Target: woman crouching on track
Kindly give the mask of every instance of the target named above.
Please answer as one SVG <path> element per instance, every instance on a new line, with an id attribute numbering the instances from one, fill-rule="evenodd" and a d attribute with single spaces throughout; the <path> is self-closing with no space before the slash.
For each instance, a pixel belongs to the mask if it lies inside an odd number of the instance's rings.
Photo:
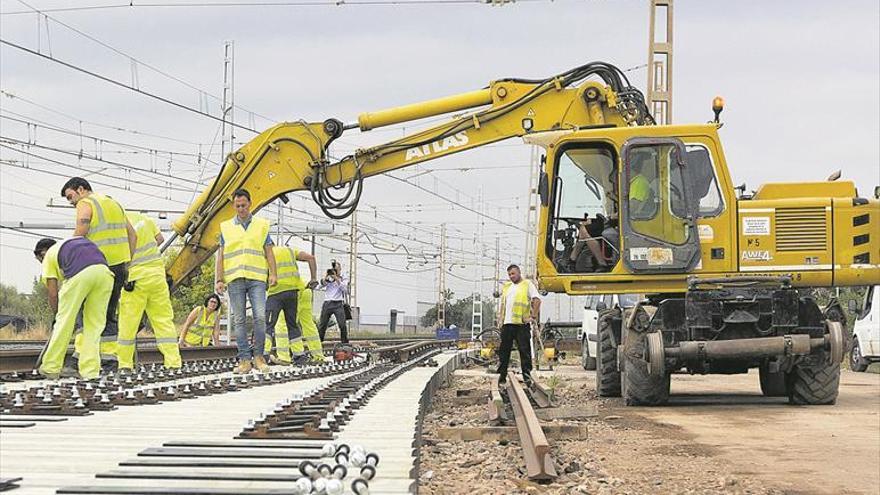
<path id="1" fill-rule="evenodd" d="M 192 347 L 207 346 L 213 343 L 214 347 L 219 345 L 219 330 L 221 301 L 217 294 L 212 294 L 205 299 L 203 306 L 198 306 L 193 309 L 187 318 L 182 329 L 179 339 L 179 345 L 182 347 Z"/>

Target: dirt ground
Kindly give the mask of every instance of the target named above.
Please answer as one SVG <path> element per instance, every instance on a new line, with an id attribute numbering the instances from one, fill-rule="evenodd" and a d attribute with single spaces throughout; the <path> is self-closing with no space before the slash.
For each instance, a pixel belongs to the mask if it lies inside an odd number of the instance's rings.
<path id="1" fill-rule="evenodd" d="M 756 374 L 727 376 L 674 375 L 670 406 L 655 408 L 627 408 L 620 399 L 604 399 L 596 397 L 594 375 L 571 363 L 540 373 L 542 381 L 554 374 L 560 378 L 555 406 L 598 406 L 598 416 L 583 420 L 556 420 L 563 423 L 588 425 L 588 440 L 550 440 L 559 476 L 553 484 L 539 485 L 526 480 L 521 448 L 516 441 L 449 441 L 436 438 L 437 428 L 488 425 L 485 402 L 470 406 L 452 403 L 458 389 L 487 389 L 489 377 L 478 367 L 457 371 L 450 386 L 440 391 L 425 420 L 421 453 L 420 494 L 717 494 L 880 494 L 880 375 L 843 372 L 840 400 L 835 407 L 793 407 L 783 399 L 761 397 Z"/>

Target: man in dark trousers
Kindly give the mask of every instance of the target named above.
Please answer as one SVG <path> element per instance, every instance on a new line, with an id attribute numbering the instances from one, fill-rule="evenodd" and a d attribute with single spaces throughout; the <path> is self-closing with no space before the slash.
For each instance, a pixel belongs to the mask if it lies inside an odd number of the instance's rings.
<path id="1" fill-rule="evenodd" d="M 524 380 L 529 381 L 532 367 L 531 356 L 531 342 L 530 325 L 532 321 L 537 321 L 541 303 L 540 295 L 535 285 L 529 280 L 523 279 L 519 267 L 514 264 L 507 268 L 509 279 L 504 285 L 499 306 L 498 321 L 502 323 L 501 332 L 501 343 L 499 351 L 499 383 L 505 383 L 514 339 L 518 348 Z"/>
<path id="2" fill-rule="evenodd" d="M 345 300 L 348 294 L 347 280 L 342 274 L 341 269 L 341 265 L 334 260 L 332 260 L 330 269 L 328 269 L 325 277 L 320 283 L 321 287 L 325 289 L 325 295 L 318 327 L 319 334 L 321 342 L 325 341 L 326 330 L 331 316 L 334 316 L 340 332 L 340 339 L 342 343 L 348 343 L 348 336 L 346 322 L 347 318 L 345 310 Z"/>

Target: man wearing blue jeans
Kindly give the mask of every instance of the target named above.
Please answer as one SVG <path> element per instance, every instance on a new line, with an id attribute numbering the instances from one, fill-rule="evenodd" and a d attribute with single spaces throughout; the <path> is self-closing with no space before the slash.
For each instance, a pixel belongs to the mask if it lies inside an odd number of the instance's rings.
<path id="1" fill-rule="evenodd" d="M 249 192 L 244 189 L 237 189 L 233 195 L 233 205 L 237 215 L 221 224 L 220 250 L 216 261 L 216 292 L 221 293 L 228 287 L 231 307 L 233 315 L 232 321 L 237 343 L 239 364 L 234 372 L 242 374 L 250 372 L 254 366 L 261 372 L 267 372 L 269 368 L 263 357 L 265 342 L 267 286 L 275 286 L 277 282 L 276 264 L 272 248 L 273 244 L 269 236 L 270 224 L 266 219 L 255 217 L 250 212 L 251 200 Z M 251 302 L 254 331 L 252 352 L 248 338 L 245 313 L 247 299 Z"/>

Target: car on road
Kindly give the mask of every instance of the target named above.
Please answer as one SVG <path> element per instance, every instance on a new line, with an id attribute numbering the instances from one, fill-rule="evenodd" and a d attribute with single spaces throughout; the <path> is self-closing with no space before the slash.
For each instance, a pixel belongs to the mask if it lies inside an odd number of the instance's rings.
<path id="1" fill-rule="evenodd" d="M 880 362 L 880 291 L 874 286 L 869 288 L 865 295 L 861 308 L 855 307 L 851 308 L 859 311 L 858 317 L 854 324 L 853 333 L 851 341 L 850 368 L 854 371 L 862 372 L 867 370 L 868 366 L 873 362 Z"/>
<path id="2" fill-rule="evenodd" d="M 582 365 L 585 370 L 596 370 L 597 343 L 598 339 L 597 325 L 599 314 L 603 311 L 618 306 L 622 308 L 631 308 L 643 297 L 638 294 L 614 294 L 610 295 L 602 295 L 586 296 L 582 323 L 577 336 L 581 346 Z"/>

